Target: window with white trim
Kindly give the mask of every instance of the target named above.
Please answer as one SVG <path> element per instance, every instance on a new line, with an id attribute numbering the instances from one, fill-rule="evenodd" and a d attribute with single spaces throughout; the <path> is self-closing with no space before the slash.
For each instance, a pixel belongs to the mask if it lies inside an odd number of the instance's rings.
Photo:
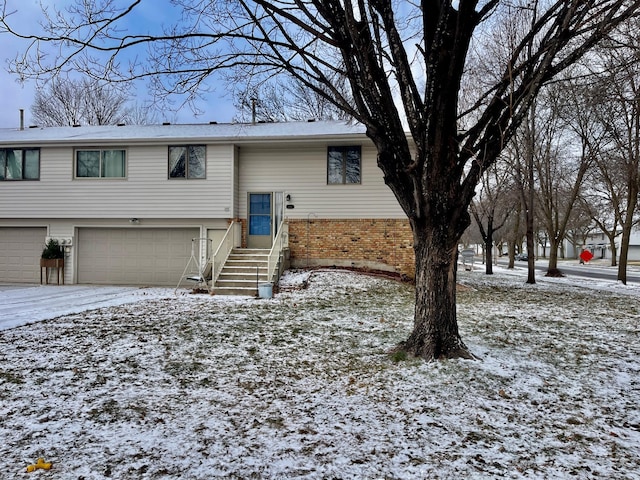
<path id="1" fill-rule="evenodd" d="M 126 151 L 123 149 L 104 149 L 96 148 L 94 149 L 81 149 L 75 151 L 75 178 L 126 178 Z"/>

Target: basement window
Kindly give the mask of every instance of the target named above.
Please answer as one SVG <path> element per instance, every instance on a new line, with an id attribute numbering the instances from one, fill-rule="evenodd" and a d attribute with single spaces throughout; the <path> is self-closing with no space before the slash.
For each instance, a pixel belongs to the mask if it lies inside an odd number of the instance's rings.
<path id="1" fill-rule="evenodd" d="M 329 146 L 327 158 L 327 184 L 361 184 L 361 146 Z"/>

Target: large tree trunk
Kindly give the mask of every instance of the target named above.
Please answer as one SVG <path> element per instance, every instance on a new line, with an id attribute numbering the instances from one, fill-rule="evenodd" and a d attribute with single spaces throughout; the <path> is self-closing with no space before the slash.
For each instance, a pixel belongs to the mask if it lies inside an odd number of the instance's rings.
<path id="1" fill-rule="evenodd" d="M 433 225 L 416 231 L 414 226 L 414 248 L 416 263 L 416 283 L 414 329 L 409 337 L 400 348 L 410 354 L 430 360 L 444 358 L 474 358 L 463 342 L 459 334 L 456 315 L 456 294 L 457 242 L 443 239 L 433 232 L 441 231 L 441 227 L 448 227 L 446 219 L 433 219 L 434 223 L 443 225 Z"/>
<path id="2" fill-rule="evenodd" d="M 617 280 L 621 282 L 625 285 L 627 284 L 627 276 L 628 254 L 630 243 L 630 239 L 632 231 L 633 219 L 633 213 L 627 213 L 627 217 L 623 223 L 620 250 L 620 255 L 618 265 Z M 628 203 L 634 208 L 630 212 L 635 211 L 636 202 L 632 201 Z M 638 196 L 637 191 L 632 195 Z"/>
<path id="3" fill-rule="evenodd" d="M 615 240 L 615 236 L 609 237 L 609 241 L 611 250 L 612 259 L 611 257 L 611 267 L 616 267 L 617 265 L 617 249 Z"/>
<path id="4" fill-rule="evenodd" d="M 515 264 L 514 263 L 514 259 L 516 252 L 515 241 L 508 241 L 508 264 L 507 268 L 510 269 L 514 269 Z"/>
<path id="5" fill-rule="evenodd" d="M 630 242 L 630 234 L 627 234 L 625 228 L 623 228 L 623 232 L 621 242 L 619 263 L 618 264 L 617 280 L 621 282 L 625 285 L 627 284 L 627 274 L 628 254 L 628 250 Z"/>
<path id="6" fill-rule="evenodd" d="M 633 151 L 633 161 L 628 163 L 629 172 L 628 176 L 629 188 L 624 219 L 622 223 L 622 234 L 619 259 L 617 280 L 627 285 L 627 274 L 628 252 L 630 243 L 630 239 L 634 222 L 634 216 L 638 203 L 638 199 L 640 187 L 640 174 L 638 168 L 640 153 L 640 118 L 640 112 L 634 118 L 635 134 L 632 139 L 635 147 Z M 640 104 L 637 108 L 640 110 Z"/>
<path id="7" fill-rule="evenodd" d="M 493 222 L 493 216 L 489 214 L 487 221 L 487 226 L 486 233 L 484 236 L 484 244 L 486 261 L 485 268 L 485 275 L 493 275 L 493 260 L 492 256 L 493 246 L 493 235 L 494 231 Z"/>
<path id="8" fill-rule="evenodd" d="M 529 183 L 527 199 L 525 204 L 526 234 L 526 243 L 528 259 L 528 274 L 526 283 L 531 284 L 536 284 L 535 275 L 535 252 L 534 224 L 533 199 L 534 195 L 533 186 L 533 168 L 531 164 L 529 167 Z"/>
<path id="9" fill-rule="evenodd" d="M 558 259 L 559 241 L 553 236 L 549 238 L 550 243 L 550 247 L 548 268 L 546 276 L 553 277 L 557 277 L 564 276 L 558 268 Z"/>
<path id="10" fill-rule="evenodd" d="M 493 275 L 493 234 L 488 232 L 485 242 L 486 261 L 485 270 L 486 275 Z"/>
<path id="11" fill-rule="evenodd" d="M 622 224 L 622 234 L 619 259 L 617 280 L 621 282 L 625 285 L 627 284 L 627 274 L 628 252 L 630 243 L 630 239 L 634 222 L 634 214 L 636 210 L 638 202 L 638 198 L 640 187 L 640 182 L 638 178 L 638 161 L 632 163 L 630 172 L 629 189 L 627 201 L 625 218 Z M 636 119 L 638 126 L 640 131 L 640 114 Z"/>

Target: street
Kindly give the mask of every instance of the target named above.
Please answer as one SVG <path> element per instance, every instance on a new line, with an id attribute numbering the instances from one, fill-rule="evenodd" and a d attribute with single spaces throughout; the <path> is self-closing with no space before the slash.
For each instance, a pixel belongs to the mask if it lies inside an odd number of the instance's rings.
<path id="1" fill-rule="evenodd" d="M 579 264 L 577 259 L 569 261 L 563 260 L 558 263 L 559 270 L 566 276 L 579 276 L 589 278 L 617 281 L 617 267 L 611 267 L 601 263 L 585 264 Z M 632 267 L 627 269 L 627 283 L 640 283 L 640 272 L 637 267 Z M 536 270 L 546 273 L 548 266 L 548 262 L 545 258 L 536 262 Z M 516 261 L 514 265 L 526 269 L 527 265 L 527 261 Z M 508 260 L 504 259 L 499 259 L 497 264 L 504 266 L 508 266 Z"/>

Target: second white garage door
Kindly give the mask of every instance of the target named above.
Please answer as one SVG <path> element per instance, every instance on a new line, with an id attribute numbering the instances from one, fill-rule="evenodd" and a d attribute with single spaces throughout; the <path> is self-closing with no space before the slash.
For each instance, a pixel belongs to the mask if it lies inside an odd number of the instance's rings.
<path id="1" fill-rule="evenodd" d="M 78 249 L 78 283 L 118 285 L 139 285 L 176 286 L 191 256 L 191 239 L 199 237 L 199 229 L 180 229 L 132 228 L 128 229 L 108 228 L 79 228 L 76 245 Z"/>

